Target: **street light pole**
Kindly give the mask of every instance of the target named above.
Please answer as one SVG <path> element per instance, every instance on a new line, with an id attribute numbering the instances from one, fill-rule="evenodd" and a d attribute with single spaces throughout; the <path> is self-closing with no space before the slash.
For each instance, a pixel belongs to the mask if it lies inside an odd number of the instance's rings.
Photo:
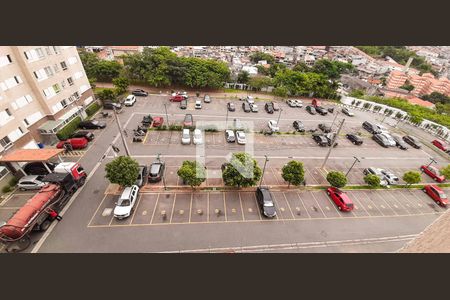
<path id="1" fill-rule="evenodd" d="M 164 168 L 164 171 L 162 175 L 162 179 L 164 188 L 164 190 L 167 190 L 165 179 L 165 174 L 166 170 Z M 157 158 L 156 158 L 159 163 L 161 161 L 160 157 L 161 153 L 158 153 L 157 156 Z"/>
<path id="2" fill-rule="evenodd" d="M 268 161 L 268 157 L 267 155 L 263 155 L 265 156 L 265 160 L 262 174 L 259 185 L 259 187 L 261 187 L 265 171 L 267 162 Z"/>
<path id="3" fill-rule="evenodd" d="M 119 119 L 117 115 L 116 108 L 113 106 L 114 115 L 117 125 L 119 129 L 119 133 L 121 137 L 125 150 L 127 156 L 130 156 L 130 152 L 128 146 L 126 142 L 126 140 L 123 134 L 123 129 L 120 123 Z"/>
<path id="4" fill-rule="evenodd" d="M 282 108 L 280 108 L 280 112 L 277 120 L 277 125 L 279 128 L 279 121 L 281 116 Z"/>
<path id="5" fill-rule="evenodd" d="M 333 128 L 333 126 L 339 114 L 339 111 L 337 111 L 332 123 L 330 127 Z"/>
<path id="6" fill-rule="evenodd" d="M 334 147 L 336 140 L 343 126 L 345 119 L 342 119 L 341 124 L 339 126 L 338 130 L 333 138 L 333 140 L 331 144 L 327 154 L 321 167 L 322 170 L 326 164 L 327 161 L 329 157 L 331 152 Z"/>
<path id="7" fill-rule="evenodd" d="M 227 106 L 226 120 L 226 126 L 227 128 L 228 120 L 228 115 L 229 111 Z"/>
<path id="8" fill-rule="evenodd" d="M 430 157 L 430 162 L 427 166 L 427 168 L 433 163 L 437 163 L 437 161 L 432 157 Z M 424 169 L 422 169 L 421 172 L 422 175 L 424 173 Z"/>
<path id="9" fill-rule="evenodd" d="M 356 162 L 360 162 L 360 160 L 355 156 L 354 155 L 355 160 L 345 175 L 347 177 L 350 172 L 356 163 Z"/>
<path id="10" fill-rule="evenodd" d="M 170 125 L 169 120 L 169 119 L 167 111 L 166 103 L 164 103 L 165 112 L 166 116 L 167 124 Z"/>

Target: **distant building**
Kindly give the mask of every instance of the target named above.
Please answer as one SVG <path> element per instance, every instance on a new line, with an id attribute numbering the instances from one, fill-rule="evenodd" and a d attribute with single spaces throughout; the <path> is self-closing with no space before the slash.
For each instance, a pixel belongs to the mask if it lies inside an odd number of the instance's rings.
<path id="1" fill-rule="evenodd" d="M 421 76 L 398 71 L 392 71 L 389 76 L 386 82 L 386 86 L 389 88 L 397 88 L 401 86 L 408 80 L 414 87 L 411 93 L 416 96 L 431 94 L 433 92 L 438 92 L 445 95 L 450 96 L 450 80 L 444 77 L 437 80 L 431 73 L 426 73 Z"/>

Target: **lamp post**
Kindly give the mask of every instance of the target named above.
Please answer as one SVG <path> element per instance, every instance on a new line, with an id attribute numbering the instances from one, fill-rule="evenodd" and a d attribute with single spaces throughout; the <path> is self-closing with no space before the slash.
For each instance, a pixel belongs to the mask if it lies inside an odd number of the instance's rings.
<path id="1" fill-rule="evenodd" d="M 165 106 L 167 106 L 165 102 L 164 104 L 165 112 L 166 116 L 167 124 L 170 125 L 167 111 L 167 107 Z"/>
<path id="2" fill-rule="evenodd" d="M 345 175 L 347 177 L 350 172 L 356 163 L 357 161 L 359 164 L 360 160 L 355 156 L 354 155 L 355 160 Z"/>
<path id="3" fill-rule="evenodd" d="M 123 130 L 117 115 L 116 108 L 113 106 L 114 115 L 117 125 L 119 129 L 119 133 L 121 137 L 125 150 L 127 156 L 130 156 L 130 152 L 128 146 L 126 142 L 126 140 L 123 134 L 124 134 L 124 130 Z"/>
<path id="4" fill-rule="evenodd" d="M 164 167 L 164 171 L 162 175 L 162 180 L 164 188 L 164 190 L 167 190 L 165 179 L 165 171 L 166 171 Z M 161 161 L 160 157 L 161 153 L 158 153 L 156 158 L 159 163 Z"/>
<path id="5" fill-rule="evenodd" d="M 266 165 L 269 160 L 267 155 L 263 155 L 265 156 L 265 160 L 262 174 L 259 185 L 259 187 L 261 187 L 265 171 L 266 167 Z"/>
<path id="6" fill-rule="evenodd" d="M 427 166 L 427 169 L 432 163 L 436 163 L 437 165 L 437 161 L 432 157 L 430 157 L 430 162 Z M 425 173 L 424 172 L 424 169 L 421 169 L 421 174 Z"/>
<path id="7" fill-rule="evenodd" d="M 345 121 L 345 119 L 342 119 L 342 120 L 335 135 L 334 135 L 333 139 L 326 156 L 321 167 L 322 170 L 325 166 L 328 160 L 332 150 L 334 148 L 336 140 L 340 132 Z"/>
<path id="8" fill-rule="evenodd" d="M 283 112 L 282 108 L 280 108 L 280 112 L 277 120 L 277 125 L 279 128 L 279 122 L 281 115 L 282 110 Z"/>

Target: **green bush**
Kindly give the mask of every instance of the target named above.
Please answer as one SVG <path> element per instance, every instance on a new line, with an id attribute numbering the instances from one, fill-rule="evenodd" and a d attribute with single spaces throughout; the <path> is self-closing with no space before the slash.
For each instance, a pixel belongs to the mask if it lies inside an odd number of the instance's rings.
<path id="1" fill-rule="evenodd" d="M 7 193 L 11 191 L 12 190 L 11 186 L 7 185 L 3 187 L 2 190 L 3 193 Z"/>
<path id="2" fill-rule="evenodd" d="M 86 114 L 90 117 L 91 116 L 95 114 L 101 107 L 101 106 L 98 102 L 94 102 L 85 109 Z"/>
<path id="3" fill-rule="evenodd" d="M 17 185 L 18 181 L 19 180 L 15 177 L 12 177 L 9 181 L 9 183 L 8 181 L 9 186 L 13 187 Z"/>
<path id="4" fill-rule="evenodd" d="M 61 130 L 59 130 L 56 134 L 59 140 L 65 140 L 69 138 L 77 129 L 79 124 L 81 121 L 81 117 L 78 116 L 64 126 Z"/>
<path id="5" fill-rule="evenodd" d="M 181 125 L 171 124 L 173 125 L 169 125 L 169 130 L 174 131 L 181 131 L 183 127 Z"/>

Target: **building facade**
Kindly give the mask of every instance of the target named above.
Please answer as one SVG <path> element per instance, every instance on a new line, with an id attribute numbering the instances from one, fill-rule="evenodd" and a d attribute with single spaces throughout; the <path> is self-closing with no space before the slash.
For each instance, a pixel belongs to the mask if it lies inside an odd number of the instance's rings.
<path id="1" fill-rule="evenodd" d="M 95 98 L 75 46 L 0 46 L 0 156 L 10 149 L 23 148 L 37 148 L 39 143 L 51 142 L 50 136 L 54 137 L 56 132 L 78 115 L 85 116 L 84 110 Z"/>

